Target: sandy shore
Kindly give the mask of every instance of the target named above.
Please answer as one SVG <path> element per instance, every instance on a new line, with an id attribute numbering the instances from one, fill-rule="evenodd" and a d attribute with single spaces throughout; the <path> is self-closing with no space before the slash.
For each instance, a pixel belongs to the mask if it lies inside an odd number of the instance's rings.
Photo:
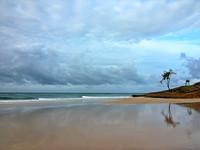
<path id="1" fill-rule="evenodd" d="M 159 103 L 157 104 L 162 103 L 189 103 L 200 102 L 200 99 L 179 99 L 163 98 L 154 98 L 138 97 L 134 97 L 132 98 L 120 99 L 115 101 L 105 102 L 102 103 L 105 104 L 150 104 Z"/>
<path id="2" fill-rule="evenodd" d="M 82 103 L 80 101 L 77 103 L 62 102 L 48 103 L 34 103 L 23 105 L 18 105 L 14 104 L 0 107 L 0 149 L 3 150 L 58 150 L 62 149 L 71 150 L 131 150 L 139 149 L 148 150 L 155 150 L 196 149 L 200 149 L 199 138 L 200 140 L 200 110 L 199 112 L 200 105 L 196 105 L 192 107 L 181 105 L 158 104 L 152 105 L 117 105 L 113 104 L 109 105 L 105 105 L 101 104 L 97 105 L 91 105 L 91 103 Z M 141 103 L 157 103 L 164 102 L 169 103 L 169 99 L 155 99 L 143 98 L 133 98 L 117 101 L 114 103 L 118 102 Z M 184 99 L 183 101 L 177 100 L 180 102 L 192 101 Z M 194 99 L 195 102 L 200 100 Z"/>

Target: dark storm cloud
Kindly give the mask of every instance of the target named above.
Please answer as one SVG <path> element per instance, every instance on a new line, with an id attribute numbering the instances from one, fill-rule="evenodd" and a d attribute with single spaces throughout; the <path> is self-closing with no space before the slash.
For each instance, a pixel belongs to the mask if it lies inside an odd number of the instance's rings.
<path id="1" fill-rule="evenodd" d="M 23 46 L 19 46 L 4 52 L 0 51 L 3 57 L 0 61 L 1 66 L 0 67 L 0 82 L 5 83 L 16 83 L 20 84 L 29 83 L 35 83 L 51 85 L 65 85 L 69 84 L 78 85 L 90 85 L 111 84 L 115 84 L 127 82 L 131 82 L 140 83 L 144 82 L 143 78 L 138 74 L 133 64 L 125 66 L 110 66 L 106 65 L 102 66 L 94 66 L 91 64 L 85 63 L 83 58 L 77 57 L 75 61 L 71 62 L 61 62 L 59 56 L 54 49 L 47 49 L 42 45 L 38 45 L 27 48 Z"/>

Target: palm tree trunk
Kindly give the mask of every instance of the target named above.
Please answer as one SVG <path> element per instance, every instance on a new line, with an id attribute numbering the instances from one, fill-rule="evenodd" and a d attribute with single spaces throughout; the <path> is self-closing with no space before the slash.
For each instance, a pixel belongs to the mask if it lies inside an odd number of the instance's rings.
<path id="1" fill-rule="evenodd" d="M 170 83 L 170 80 L 168 78 L 167 83 L 168 90 L 170 90 L 170 85 L 169 87 Z"/>

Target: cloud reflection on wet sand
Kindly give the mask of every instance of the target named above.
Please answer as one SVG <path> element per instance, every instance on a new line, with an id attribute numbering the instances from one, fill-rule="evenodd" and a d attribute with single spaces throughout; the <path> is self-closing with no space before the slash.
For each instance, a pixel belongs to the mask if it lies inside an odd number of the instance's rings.
<path id="1" fill-rule="evenodd" d="M 5 111 L 0 111 L 0 132 L 1 136 L 0 143 L 0 149 L 18 149 L 22 150 L 29 149 L 46 149 L 50 150 L 59 149 L 119 149 L 180 149 L 189 149 L 200 148 L 199 140 L 200 138 L 200 126 L 199 128 L 200 120 L 200 114 L 197 112 L 192 110 L 192 114 L 189 115 L 186 107 L 181 107 L 178 105 L 172 104 L 170 107 L 171 115 L 175 121 L 179 122 L 179 125 L 175 126 L 174 128 L 166 125 L 166 121 L 161 112 L 167 113 L 169 106 L 168 104 L 149 104 L 151 105 L 142 104 L 140 105 L 95 105 L 73 106 L 68 107 L 66 106 L 53 106 L 44 108 L 42 107 L 27 106 L 21 107 L 15 110 L 15 106 L 11 109 L 8 108 L 6 114 Z"/>

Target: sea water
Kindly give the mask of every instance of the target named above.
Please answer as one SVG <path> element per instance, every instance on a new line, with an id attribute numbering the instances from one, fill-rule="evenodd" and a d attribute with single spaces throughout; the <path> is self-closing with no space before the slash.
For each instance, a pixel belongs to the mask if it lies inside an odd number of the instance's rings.
<path id="1" fill-rule="evenodd" d="M 85 101 L 85 103 L 88 99 L 88 103 L 91 100 L 99 100 L 110 99 L 114 99 L 127 98 L 132 96 L 130 95 L 137 94 L 139 95 L 143 93 L 0 93 L 0 104 L 3 103 L 14 103 L 29 102 L 33 102 L 52 101 Z"/>

